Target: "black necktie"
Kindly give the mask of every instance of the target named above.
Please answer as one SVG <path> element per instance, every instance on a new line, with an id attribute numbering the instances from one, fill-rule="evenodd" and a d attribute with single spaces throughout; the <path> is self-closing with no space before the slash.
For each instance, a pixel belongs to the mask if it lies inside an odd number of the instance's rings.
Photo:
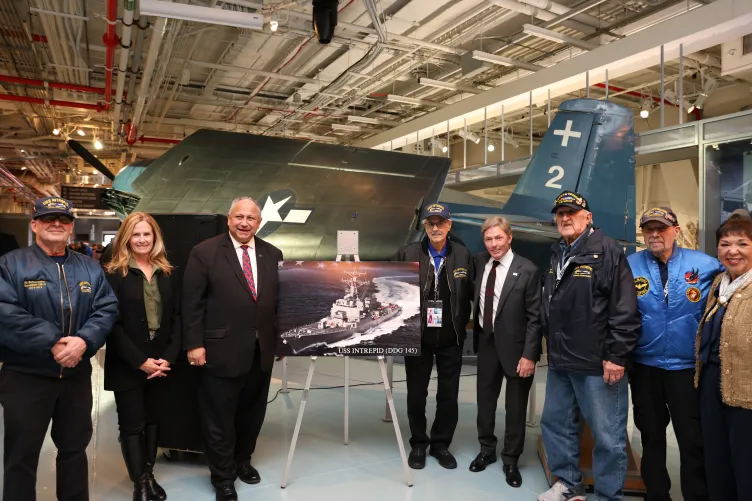
<path id="1" fill-rule="evenodd" d="M 488 275 L 485 292 L 484 312 L 483 323 L 483 332 L 489 335 L 493 335 L 493 319 L 494 293 L 496 277 L 496 267 L 501 263 L 498 261 L 493 261 L 491 269 Z"/>

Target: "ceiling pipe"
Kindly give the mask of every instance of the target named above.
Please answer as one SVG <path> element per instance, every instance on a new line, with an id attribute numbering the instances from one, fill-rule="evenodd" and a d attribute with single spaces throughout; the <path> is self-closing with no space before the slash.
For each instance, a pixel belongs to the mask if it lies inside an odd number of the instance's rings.
<path id="1" fill-rule="evenodd" d="M 93 110 L 98 112 L 102 112 L 106 109 L 104 105 L 97 103 L 98 104 L 83 103 L 59 100 L 52 100 L 23 96 L 9 95 L 5 94 L 0 96 L 0 101 L 10 101 L 24 103 L 36 104 L 52 106 L 75 108 Z"/>
<path id="2" fill-rule="evenodd" d="M 551 0 L 518 0 L 521 2 L 558 15 L 569 13 L 570 8 Z M 600 27 L 603 21 L 596 17 L 583 13 L 574 16 L 574 19 L 594 28 Z"/>
<path id="3" fill-rule="evenodd" d="M 125 80 L 127 75 L 129 52 L 132 45 L 132 34 L 131 36 L 135 5 L 135 0 L 125 0 L 123 11 L 122 25 L 120 59 L 118 67 L 119 72 L 117 79 L 115 97 L 115 105 L 113 115 L 112 132 L 116 133 L 120 120 L 122 102 L 124 95 L 124 90 Z"/>
<path id="4" fill-rule="evenodd" d="M 27 38 L 28 40 L 27 34 L 21 31 L 13 30 L 5 28 L 0 28 L 0 33 L 1 33 L 8 37 L 19 38 Z M 49 42 L 48 41 L 46 36 L 32 33 L 31 36 L 31 41 L 45 43 Z"/>
<path id="5" fill-rule="evenodd" d="M 550 21 L 557 17 L 554 13 L 533 6 L 526 3 L 521 3 L 516 0 L 489 0 L 489 2 L 502 8 L 520 13 L 528 16 L 532 16 L 543 21 Z M 568 19 L 560 24 L 579 31 L 586 34 L 590 34 L 596 31 L 594 27 L 572 19 Z"/>
<path id="6" fill-rule="evenodd" d="M 105 89 L 96 87 L 74 84 L 69 84 L 65 83 L 23 78 L 0 74 L 0 82 L 3 82 L 16 85 L 29 86 L 33 86 L 79 92 L 93 93 L 101 95 L 105 93 Z"/>
<path id="7" fill-rule="evenodd" d="M 718 68 L 722 68 L 722 64 L 721 59 L 706 52 L 700 51 L 688 55 L 684 55 L 685 58 L 691 59 L 701 64 Z"/>
<path id="8" fill-rule="evenodd" d="M 156 22 L 152 34 L 147 57 L 138 92 L 138 96 L 133 113 L 132 120 L 128 129 L 126 142 L 130 145 L 134 144 L 136 140 L 137 128 L 139 126 L 150 84 L 164 34 L 166 30 L 166 18 L 160 17 Z"/>
<path id="9" fill-rule="evenodd" d="M 637 97 L 641 99 L 649 99 L 660 104 L 662 98 L 654 96 L 647 96 L 636 91 L 632 91 L 609 84 L 608 86 L 609 90 L 621 94 Z M 689 113 L 695 116 L 696 120 L 702 120 L 702 114 L 699 109 L 696 108 Z M 605 89 L 606 85 L 602 83 L 596 83 L 592 85 L 598 88 Z M 664 104 L 674 107 L 679 106 L 664 99 Z"/>
<path id="10" fill-rule="evenodd" d="M 152 143 L 173 144 L 177 144 L 181 142 L 181 140 L 175 139 L 155 137 L 140 136 L 138 139 L 138 142 L 143 143 Z"/>
<path id="11" fill-rule="evenodd" d="M 117 13 L 117 0 L 107 0 L 106 12 L 107 14 L 107 28 L 106 32 L 103 36 L 103 42 L 107 48 L 105 59 L 105 90 L 104 94 L 105 110 L 109 110 L 111 105 L 113 73 L 115 48 L 120 44 L 116 33 Z"/>

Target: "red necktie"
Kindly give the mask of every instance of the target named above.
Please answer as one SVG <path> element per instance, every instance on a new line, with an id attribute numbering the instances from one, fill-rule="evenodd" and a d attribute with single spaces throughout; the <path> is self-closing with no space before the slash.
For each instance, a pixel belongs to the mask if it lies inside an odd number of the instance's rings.
<path id="1" fill-rule="evenodd" d="M 248 252 L 248 245 L 242 245 L 241 248 L 243 252 L 242 260 L 243 264 L 243 270 L 244 274 L 252 293 L 254 300 L 257 298 L 257 295 L 250 258 Z"/>
<path id="2" fill-rule="evenodd" d="M 494 320 L 493 311 L 494 296 L 496 277 L 496 267 L 501 263 L 498 261 L 493 261 L 491 269 L 488 275 L 484 297 L 483 333 L 490 335 L 493 335 L 493 324 Z"/>

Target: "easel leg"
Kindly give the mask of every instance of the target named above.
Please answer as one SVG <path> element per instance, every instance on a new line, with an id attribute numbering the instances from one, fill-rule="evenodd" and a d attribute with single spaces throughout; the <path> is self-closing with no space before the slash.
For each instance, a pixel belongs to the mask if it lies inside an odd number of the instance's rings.
<path id="1" fill-rule="evenodd" d="M 286 356 L 282 361 L 282 386 L 281 393 L 285 394 L 289 393 L 288 386 L 288 359 Z"/>
<path id="2" fill-rule="evenodd" d="M 309 394 L 313 375 L 316 356 L 312 356 L 304 388 L 303 395 L 300 406 L 294 431 L 285 469 L 282 480 L 281 487 L 286 488 L 292 461 L 301 425 L 305 408 Z"/>
<path id="3" fill-rule="evenodd" d="M 394 405 L 392 393 L 383 355 L 378 357 L 378 358 L 384 384 L 388 404 L 391 414 L 398 446 L 403 464 L 404 471 L 407 484 L 410 488 L 413 484 L 411 471 L 407 462 L 407 458 L 402 438 Z"/>
<path id="4" fill-rule="evenodd" d="M 389 384 L 389 389 L 393 388 L 393 372 L 394 356 L 387 356 L 387 372 Z M 382 421 L 388 422 L 392 422 L 388 399 L 385 403 L 385 415 Z"/>
<path id="5" fill-rule="evenodd" d="M 537 395 L 536 389 L 535 380 L 536 373 L 534 371 L 533 376 L 533 382 L 529 396 L 528 409 L 528 413 L 526 425 L 533 428 L 537 424 L 535 420 L 536 411 Z"/>
<path id="6" fill-rule="evenodd" d="M 350 357 L 345 356 L 344 366 L 345 392 L 344 425 L 344 444 L 348 446 L 349 440 L 349 377 L 350 361 Z"/>

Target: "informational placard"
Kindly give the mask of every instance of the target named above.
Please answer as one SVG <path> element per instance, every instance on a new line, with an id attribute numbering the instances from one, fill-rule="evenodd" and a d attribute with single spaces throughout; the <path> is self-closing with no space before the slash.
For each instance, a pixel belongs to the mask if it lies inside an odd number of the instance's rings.
<path id="1" fill-rule="evenodd" d="M 61 194 L 62 198 L 69 200 L 75 209 L 110 210 L 107 205 L 103 202 L 102 197 L 105 192 L 105 188 L 80 186 L 69 186 L 63 185 L 61 188 Z"/>
<path id="2" fill-rule="evenodd" d="M 324 355 L 347 356 L 409 356 L 420 355 L 421 337 L 419 274 L 419 264 L 408 262 L 298 261 L 279 262 L 280 292 L 279 318 L 281 337 L 278 350 L 278 356 L 319 356 Z"/>

